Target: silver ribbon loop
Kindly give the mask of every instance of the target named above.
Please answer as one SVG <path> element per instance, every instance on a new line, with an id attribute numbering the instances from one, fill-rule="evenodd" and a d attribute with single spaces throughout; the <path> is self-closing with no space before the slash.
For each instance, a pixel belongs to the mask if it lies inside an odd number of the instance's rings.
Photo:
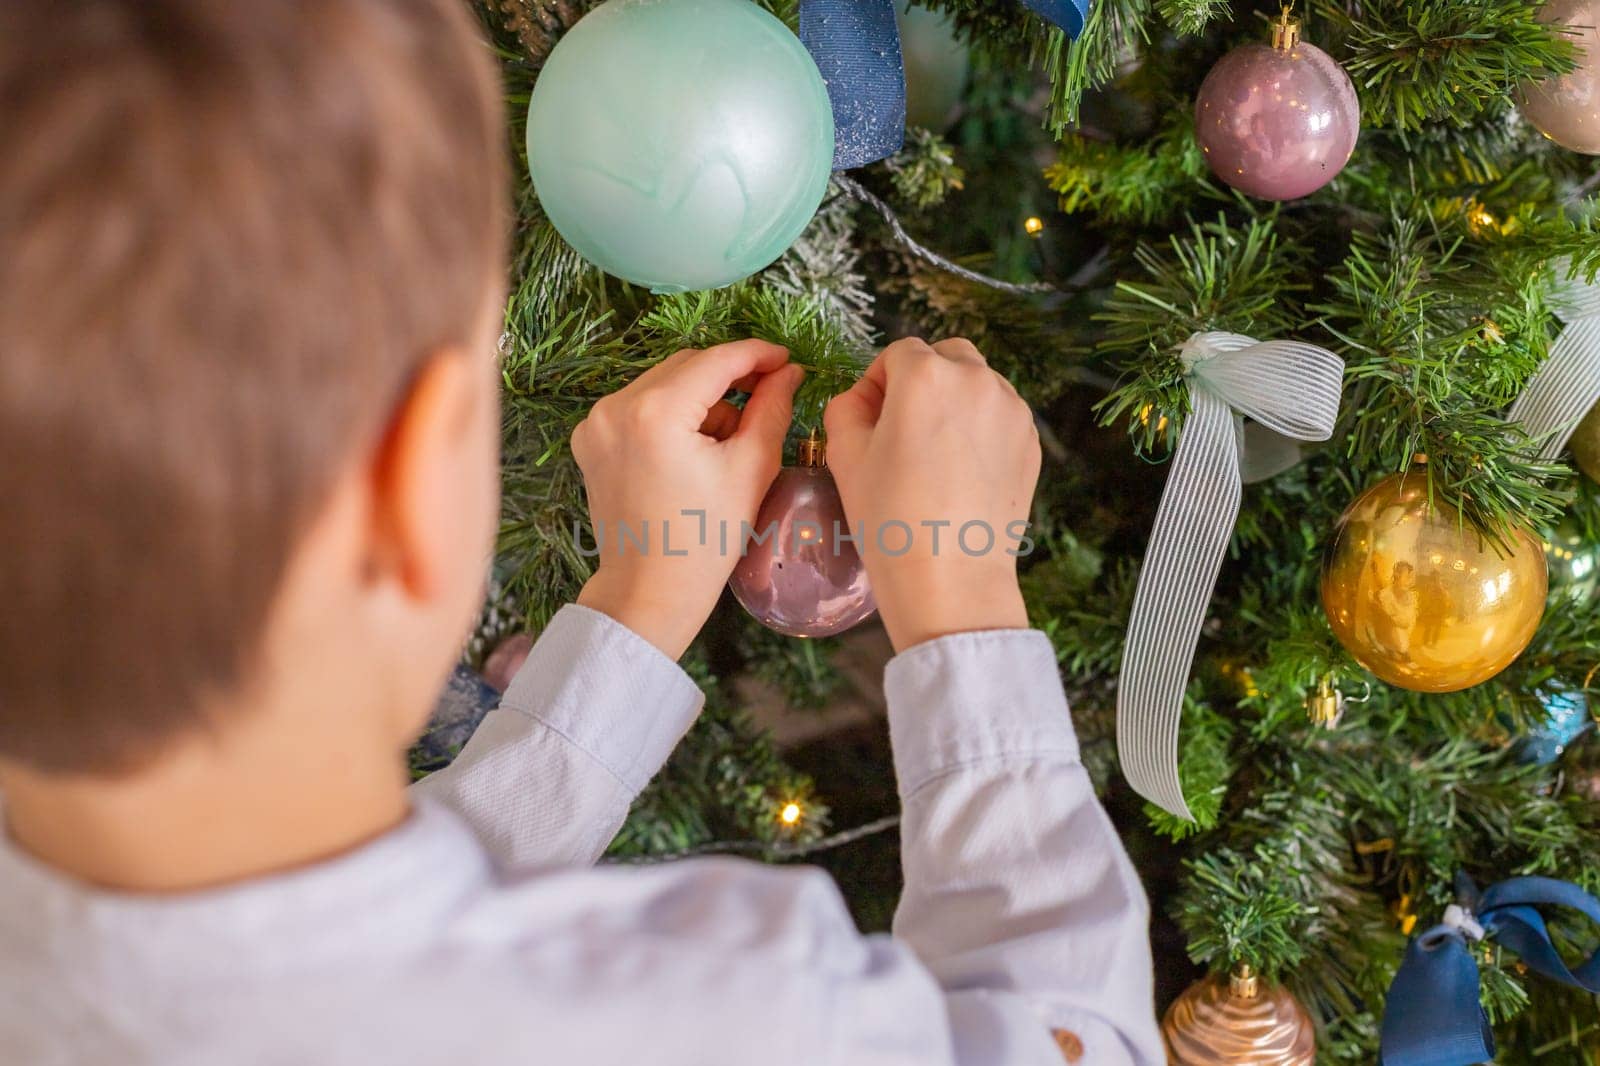
<path id="1" fill-rule="evenodd" d="M 1245 415 L 1274 434 L 1296 441 L 1322 441 L 1331 437 L 1338 414 L 1344 366 L 1338 356 L 1322 348 L 1296 341 L 1264 341 L 1232 333 L 1209 332 L 1192 334 L 1179 352 L 1187 372 L 1192 407 L 1177 447 L 1136 588 L 1119 680 L 1117 742 L 1124 776 L 1138 793 L 1175 816 L 1193 820 L 1182 794 L 1178 772 L 1178 734 L 1184 694 L 1204 619 L 1239 511 L 1243 469 L 1252 466 L 1245 454 Z"/>
<path id="2" fill-rule="evenodd" d="M 1554 306 L 1565 324 L 1544 361 L 1509 410 L 1508 420 L 1520 424 L 1530 437 L 1542 441 L 1537 457 L 1548 462 L 1560 456 L 1581 419 L 1600 401 L 1600 285 L 1574 280 L 1561 280 L 1570 267 L 1565 263 L 1556 264 L 1558 280 L 1552 290 Z"/>

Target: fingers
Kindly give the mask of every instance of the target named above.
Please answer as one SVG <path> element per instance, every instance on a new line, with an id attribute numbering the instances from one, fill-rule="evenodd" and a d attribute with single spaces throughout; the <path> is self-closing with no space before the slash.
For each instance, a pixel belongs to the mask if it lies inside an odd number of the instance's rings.
<path id="1" fill-rule="evenodd" d="M 754 384 L 751 395 L 738 419 L 736 429 L 728 439 L 736 447 L 764 460 L 770 459 L 774 468 L 781 462 L 782 448 L 792 417 L 793 397 L 804 375 L 804 369 L 797 365 L 789 364 L 767 374 Z"/>
<path id="2" fill-rule="evenodd" d="M 830 443 L 830 450 L 841 456 L 851 454 L 879 420 L 888 391 L 891 365 L 931 350 L 918 338 L 905 338 L 889 345 L 877 356 L 851 388 L 833 397 L 824 410 L 824 424 Z"/>
<path id="3" fill-rule="evenodd" d="M 719 441 L 726 440 L 731 437 L 740 424 L 740 413 L 738 408 L 726 400 L 719 401 L 709 409 L 699 429 L 701 433 L 712 437 Z"/>
<path id="4" fill-rule="evenodd" d="M 931 347 L 933 351 L 948 359 L 961 362 L 972 362 L 987 367 L 987 361 L 980 351 L 966 338 L 951 338 L 935 342 Z"/>
<path id="5" fill-rule="evenodd" d="M 672 386 L 686 397 L 709 407 L 723 397 L 733 384 L 752 374 L 768 374 L 788 362 L 788 350 L 782 346 L 755 338 L 716 346 L 702 351 L 691 351 L 683 359 L 671 364 Z"/>
<path id="6" fill-rule="evenodd" d="M 885 395 L 883 384 L 865 375 L 849 389 L 833 397 L 826 406 L 824 412 L 824 426 L 829 443 L 829 453 L 837 460 L 846 460 L 857 453 L 864 444 L 881 415 Z"/>

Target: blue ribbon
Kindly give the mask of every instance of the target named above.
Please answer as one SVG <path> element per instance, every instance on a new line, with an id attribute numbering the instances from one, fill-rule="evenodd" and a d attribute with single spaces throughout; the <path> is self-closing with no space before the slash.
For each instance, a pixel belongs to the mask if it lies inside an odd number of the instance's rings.
<path id="1" fill-rule="evenodd" d="M 826 85 L 834 116 L 836 145 L 833 169 L 846 170 L 881 159 L 897 151 L 903 143 L 905 115 L 904 73 L 894 0 L 800 0 L 800 39 L 813 56 Z M 1027 8 L 1076 39 L 1087 17 L 1089 0 L 1020 0 Z"/>
<path id="2" fill-rule="evenodd" d="M 1381 1033 L 1380 1066 L 1469 1066 L 1491 1060 L 1496 1053 L 1492 1032 L 1480 1001 L 1478 968 L 1463 921 L 1433 927 L 1412 940 L 1389 989 Z M 1543 877 L 1518 877 L 1497 883 L 1480 894 L 1464 876 L 1457 885 L 1468 920 L 1475 920 L 1485 934 L 1515 953 L 1531 971 L 1592 993 L 1600 993 L 1600 950 L 1573 969 L 1557 953 L 1539 907 L 1568 908 L 1600 924 L 1600 900 L 1570 883 Z"/>

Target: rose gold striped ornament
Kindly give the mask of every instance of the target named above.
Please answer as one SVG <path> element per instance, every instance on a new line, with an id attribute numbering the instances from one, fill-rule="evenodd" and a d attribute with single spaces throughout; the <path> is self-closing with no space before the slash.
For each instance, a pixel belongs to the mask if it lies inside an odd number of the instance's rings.
<path id="1" fill-rule="evenodd" d="M 1265 985 L 1247 966 L 1241 966 L 1230 978 L 1208 977 L 1193 984 L 1172 1004 L 1161 1023 L 1171 1065 L 1178 1066 L 1312 1066 L 1315 1056 L 1314 1026 L 1308 1013 L 1285 987 Z"/>

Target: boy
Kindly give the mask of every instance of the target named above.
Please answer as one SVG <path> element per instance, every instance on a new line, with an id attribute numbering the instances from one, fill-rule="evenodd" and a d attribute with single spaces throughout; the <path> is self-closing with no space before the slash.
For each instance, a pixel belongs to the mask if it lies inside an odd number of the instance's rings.
<path id="1" fill-rule="evenodd" d="M 689 555 L 605 554 L 456 763 L 408 792 L 402 763 L 480 597 L 497 512 L 494 361 L 506 218 L 503 129 L 488 55 L 458 0 L 9 0 L 0 6 L 0 1063 L 1156 1063 L 1145 899 L 1082 769 L 1049 642 L 1027 629 L 1013 558 L 950 551 L 868 552 L 869 575 L 898 653 L 885 678 L 902 797 L 905 892 L 893 938 L 861 938 L 818 872 L 721 860 L 649 868 L 590 867 L 701 704 L 675 662 L 715 603 L 735 561 L 673 528 Z M 827 413 L 830 457 L 853 522 L 978 521 L 1000 530 L 1027 514 L 1040 458 L 1027 409 L 969 343 L 899 341 Z M 799 374 L 781 348 L 755 341 L 680 353 L 598 405 L 573 438 L 594 519 L 749 522 L 777 464 Z M 731 386 L 752 392 L 741 413 L 720 400 Z"/>

